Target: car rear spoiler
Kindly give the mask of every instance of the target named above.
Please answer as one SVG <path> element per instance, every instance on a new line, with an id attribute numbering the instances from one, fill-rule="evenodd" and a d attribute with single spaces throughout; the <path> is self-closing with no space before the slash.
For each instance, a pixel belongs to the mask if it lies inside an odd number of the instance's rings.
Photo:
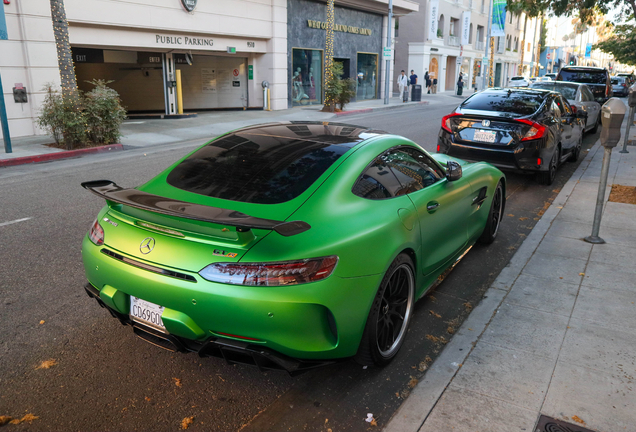
<path id="1" fill-rule="evenodd" d="M 272 230 L 284 236 L 292 236 L 309 230 L 311 226 L 307 223 L 302 221 L 293 221 L 287 222 L 253 217 L 237 211 L 202 205 L 176 200 L 147 193 L 139 190 L 120 187 L 110 180 L 97 180 L 81 183 L 81 186 L 98 196 L 109 201 L 152 212 L 167 215 L 231 226 L 241 229 L 259 229 Z"/>

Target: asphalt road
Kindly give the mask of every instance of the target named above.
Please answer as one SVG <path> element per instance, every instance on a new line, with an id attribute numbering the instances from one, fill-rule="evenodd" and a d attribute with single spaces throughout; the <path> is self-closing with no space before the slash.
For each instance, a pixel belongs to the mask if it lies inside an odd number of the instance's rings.
<path id="1" fill-rule="evenodd" d="M 31 424 L 11 425 L 11 430 L 84 431 L 176 431 L 185 417 L 195 417 L 188 430 L 213 431 L 343 431 L 380 430 L 403 401 L 413 384 L 419 379 L 507 262 L 579 163 L 568 163 L 561 167 L 554 186 L 540 186 L 529 176 L 508 173 L 508 199 L 505 217 L 497 240 L 490 247 L 476 246 L 435 291 L 418 302 L 407 339 L 395 362 L 383 369 L 365 369 L 350 361 L 292 378 L 281 372 L 260 373 L 256 368 L 226 365 L 222 360 L 166 352 L 140 340 L 87 297 L 82 288 L 85 282 L 80 253 L 80 242 L 104 202 L 79 187 L 81 181 L 108 178 L 128 187 L 147 181 L 202 141 L 176 144 L 36 165 L 0 169 L 0 415 L 19 417 L 28 412 L 40 417 Z M 441 118 L 461 101 L 447 98 L 435 104 L 344 118 L 346 122 L 370 126 L 409 137 L 430 151 L 434 150 Z M 367 413 L 374 413 L 378 428 L 364 422 Z M 591 147 L 599 135 L 585 137 L 584 149 Z M 47 369 L 37 367 L 47 360 L 54 360 L 55 365 Z M 9 225 L 3 223 L 29 218 Z"/>

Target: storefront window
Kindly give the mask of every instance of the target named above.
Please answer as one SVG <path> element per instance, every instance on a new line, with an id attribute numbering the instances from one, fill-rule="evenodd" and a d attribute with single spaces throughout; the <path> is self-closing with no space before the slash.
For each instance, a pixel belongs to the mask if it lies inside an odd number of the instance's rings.
<path id="1" fill-rule="evenodd" d="M 292 69 L 291 78 L 292 88 L 291 90 L 293 106 L 301 105 L 322 104 L 322 66 L 323 62 L 322 55 L 322 50 L 298 49 L 292 49 Z"/>
<path id="2" fill-rule="evenodd" d="M 357 100 L 374 99 L 377 97 L 377 85 L 378 63 L 378 54 L 361 53 L 357 53 Z"/>

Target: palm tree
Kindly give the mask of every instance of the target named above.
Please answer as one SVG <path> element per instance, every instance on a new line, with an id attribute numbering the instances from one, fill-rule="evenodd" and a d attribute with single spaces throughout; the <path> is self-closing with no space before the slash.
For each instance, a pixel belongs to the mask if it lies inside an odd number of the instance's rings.
<path id="1" fill-rule="evenodd" d="M 65 99 L 72 100 L 76 98 L 78 92 L 68 33 L 68 24 L 63 0 L 50 0 L 52 18 L 54 35 L 57 48 L 58 64 L 60 71 L 62 93 Z"/>

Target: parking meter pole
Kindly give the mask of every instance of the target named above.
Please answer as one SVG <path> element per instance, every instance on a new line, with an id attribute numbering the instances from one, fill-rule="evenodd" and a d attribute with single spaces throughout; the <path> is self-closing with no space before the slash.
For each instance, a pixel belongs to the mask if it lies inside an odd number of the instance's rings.
<path id="1" fill-rule="evenodd" d="M 590 236 L 584 238 L 585 242 L 596 244 L 602 244 L 606 242 L 603 239 L 599 237 L 600 226 L 604 204 L 605 198 L 605 192 L 607 185 L 607 180 L 611 158 L 612 148 L 604 147 L 604 153 L 598 193 L 597 198 L 594 218 L 592 232 Z"/>
<path id="2" fill-rule="evenodd" d="M 604 153 L 598 193 L 592 230 L 592 234 L 584 239 L 587 243 L 599 244 L 606 243 L 603 239 L 599 237 L 599 233 L 602 215 L 605 199 L 605 189 L 606 191 L 612 149 L 616 147 L 621 137 L 621 127 L 625 116 L 626 108 L 624 103 L 616 98 L 610 98 L 601 108 L 601 114 L 602 129 L 600 137 L 600 142 L 604 149 Z"/>
<path id="3" fill-rule="evenodd" d="M 626 131 L 624 139 L 623 147 L 624 148 L 618 152 L 621 153 L 629 153 L 626 148 L 627 147 L 630 131 L 632 125 L 634 120 L 634 117 L 635 107 L 630 107 L 628 118 Z"/>

